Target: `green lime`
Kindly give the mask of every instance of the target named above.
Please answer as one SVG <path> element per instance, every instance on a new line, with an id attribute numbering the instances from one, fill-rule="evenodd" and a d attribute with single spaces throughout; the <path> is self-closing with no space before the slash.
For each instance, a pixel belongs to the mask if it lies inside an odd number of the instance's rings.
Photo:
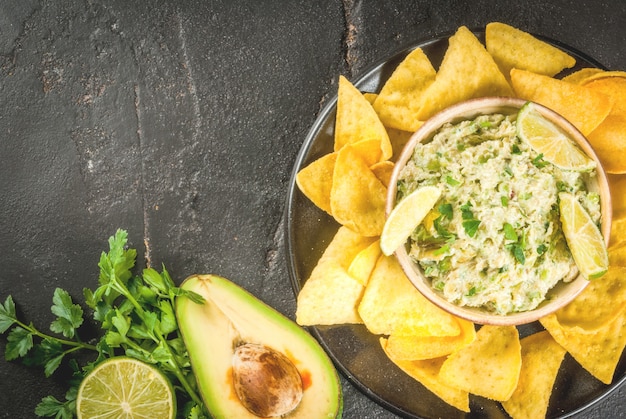
<path id="1" fill-rule="evenodd" d="M 174 392 L 168 379 L 157 368 L 138 360 L 125 357 L 115 357 L 106 360 L 96 366 L 84 379 L 79 388 L 77 396 L 77 415 L 79 419 L 95 418 L 104 419 L 122 418 L 127 419 L 147 418 L 156 419 L 165 419 L 176 418 L 176 403 Z"/>

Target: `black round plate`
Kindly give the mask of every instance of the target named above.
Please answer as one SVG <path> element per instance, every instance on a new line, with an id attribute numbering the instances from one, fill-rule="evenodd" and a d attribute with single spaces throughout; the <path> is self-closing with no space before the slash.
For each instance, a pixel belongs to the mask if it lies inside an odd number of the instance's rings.
<path id="1" fill-rule="evenodd" d="M 369 333 L 363 325 L 311 326 L 310 331 L 318 340 L 334 362 L 337 368 L 363 393 L 394 413 L 407 418 L 509 418 L 499 403 L 476 396 L 470 396 L 471 413 L 467 414 L 448 405 L 398 368 L 387 358 L 379 344 L 379 337 Z M 332 151 L 334 126 L 337 95 L 324 107 L 306 138 L 297 158 L 290 181 L 286 206 L 287 255 L 292 284 L 296 295 L 310 275 L 319 258 L 339 227 L 334 219 L 311 203 L 299 190 L 295 183 L 295 175 L 302 168 L 323 155 Z M 568 353 L 562 364 L 553 389 L 547 416 L 563 418 L 576 414 L 605 397 L 626 380 L 626 354 L 621 357 L 612 385 L 605 385 L 590 375 Z M 363 92 L 378 92 L 384 83 L 404 57 L 414 48 L 421 47 L 437 69 L 447 48 L 449 35 L 439 38 L 417 43 L 374 66 L 357 80 L 351 82 Z M 577 59 L 577 65 L 566 73 L 585 67 L 605 67 L 588 56 L 556 41 L 538 37 L 566 51 Z M 542 329 L 538 322 L 518 328 L 522 337 Z M 480 39 L 484 41 L 484 32 L 474 31 Z"/>

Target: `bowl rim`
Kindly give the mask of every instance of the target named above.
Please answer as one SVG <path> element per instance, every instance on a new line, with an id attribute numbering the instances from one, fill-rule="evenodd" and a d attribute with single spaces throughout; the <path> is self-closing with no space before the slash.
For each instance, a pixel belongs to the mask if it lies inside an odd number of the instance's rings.
<path id="1" fill-rule="evenodd" d="M 504 315 L 490 313 L 478 308 L 457 305 L 447 300 L 432 288 L 429 281 L 423 274 L 418 265 L 409 259 L 405 246 L 401 246 L 393 253 L 409 280 L 423 296 L 442 309 L 458 317 L 483 325 L 513 326 L 531 323 L 557 310 L 570 302 L 585 289 L 589 282 L 581 274 L 577 274 L 571 282 L 567 283 L 560 281 L 546 295 L 557 294 L 558 298 L 546 298 L 537 308 L 528 311 L 511 313 Z M 386 198 L 385 213 L 388 217 L 396 203 L 397 183 L 400 172 L 411 157 L 417 143 L 430 139 L 444 123 L 472 119 L 482 114 L 503 113 L 515 114 L 529 101 L 511 97 L 490 96 L 467 100 L 448 107 L 429 118 L 409 139 L 396 161 L 390 180 Z M 601 197 L 601 233 L 608 247 L 612 217 L 612 207 L 608 178 L 598 157 L 585 136 L 570 122 L 557 112 L 543 105 L 533 102 L 540 114 L 560 127 L 582 150 L 586 154 L 596 162 L 596 176 L 598 191 Z"/>

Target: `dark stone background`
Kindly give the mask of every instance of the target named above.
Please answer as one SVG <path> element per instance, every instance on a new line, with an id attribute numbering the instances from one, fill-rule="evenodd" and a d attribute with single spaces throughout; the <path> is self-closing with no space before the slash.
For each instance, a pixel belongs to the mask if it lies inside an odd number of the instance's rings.
<path id="1" fill-rule="evenodd" d="M 131 245 L 147 257 L 139 263 L 159 267 L 163 262 L 177 282 L 194 273 L 214 273 L 230 278 L 293 319 L 296 304 L 286 267 L 283 214 L 291 170 L 302 142 L 321 108 L 335 93 L 339 73 L 354 80 L 372 65 L 408 45 L 455 31 L 462 24 L 474 29 L 496 20 L 560 41 L 589 55 L 611 69 L 626 69 L 626 4 L 623 0 L 415 1 L 345 1 L 77 0 L 1 0 L 0 11 L 0 299 L 12 294 L 22 315 L 44 330 L 53 318 L 49 310 L 54 289 L 61 286 L 82 302 L 82 287 L 96 287 L 98 257 L 116 228 L 128 229 Z M 0 418 L 32 418 L 35 405 L 49 393 L 61 398 L 66 386 L 60 378 L 43 379 L 43 372 L 0 360 Z M 343 380 L 346 418 L 395 417 Z M 601 418 L 625 416 L 626 406 L 623 388 L 577 417 Z"/>

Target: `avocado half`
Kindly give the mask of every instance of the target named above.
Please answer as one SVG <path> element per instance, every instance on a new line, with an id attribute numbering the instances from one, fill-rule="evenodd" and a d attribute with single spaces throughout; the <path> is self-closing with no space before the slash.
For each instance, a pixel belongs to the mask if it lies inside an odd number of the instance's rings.
<path id="1" fill-rule="evenodd" d="M 341 384 L 332 362 L 316 340 L 300 326 L 229 280 L 215 275 L 194 275 L 184 281 L 181 288 L 199 293 L 205 300 L 205 304 L 198 304 L 183 296 L 177 298 L 176 312 L 180 329 L 202 397 L 211 415 L 216 418 L 257 418 L 240 401 L 233 386 L 232 361 L 235 348 L 242 343 L 251 343 L 265 345 L 287 356 L 297 368 L 302 378 L 304 392 L 301 400 L 296 408 L 280 418 L 341 418 L 343 407 Z"/>

